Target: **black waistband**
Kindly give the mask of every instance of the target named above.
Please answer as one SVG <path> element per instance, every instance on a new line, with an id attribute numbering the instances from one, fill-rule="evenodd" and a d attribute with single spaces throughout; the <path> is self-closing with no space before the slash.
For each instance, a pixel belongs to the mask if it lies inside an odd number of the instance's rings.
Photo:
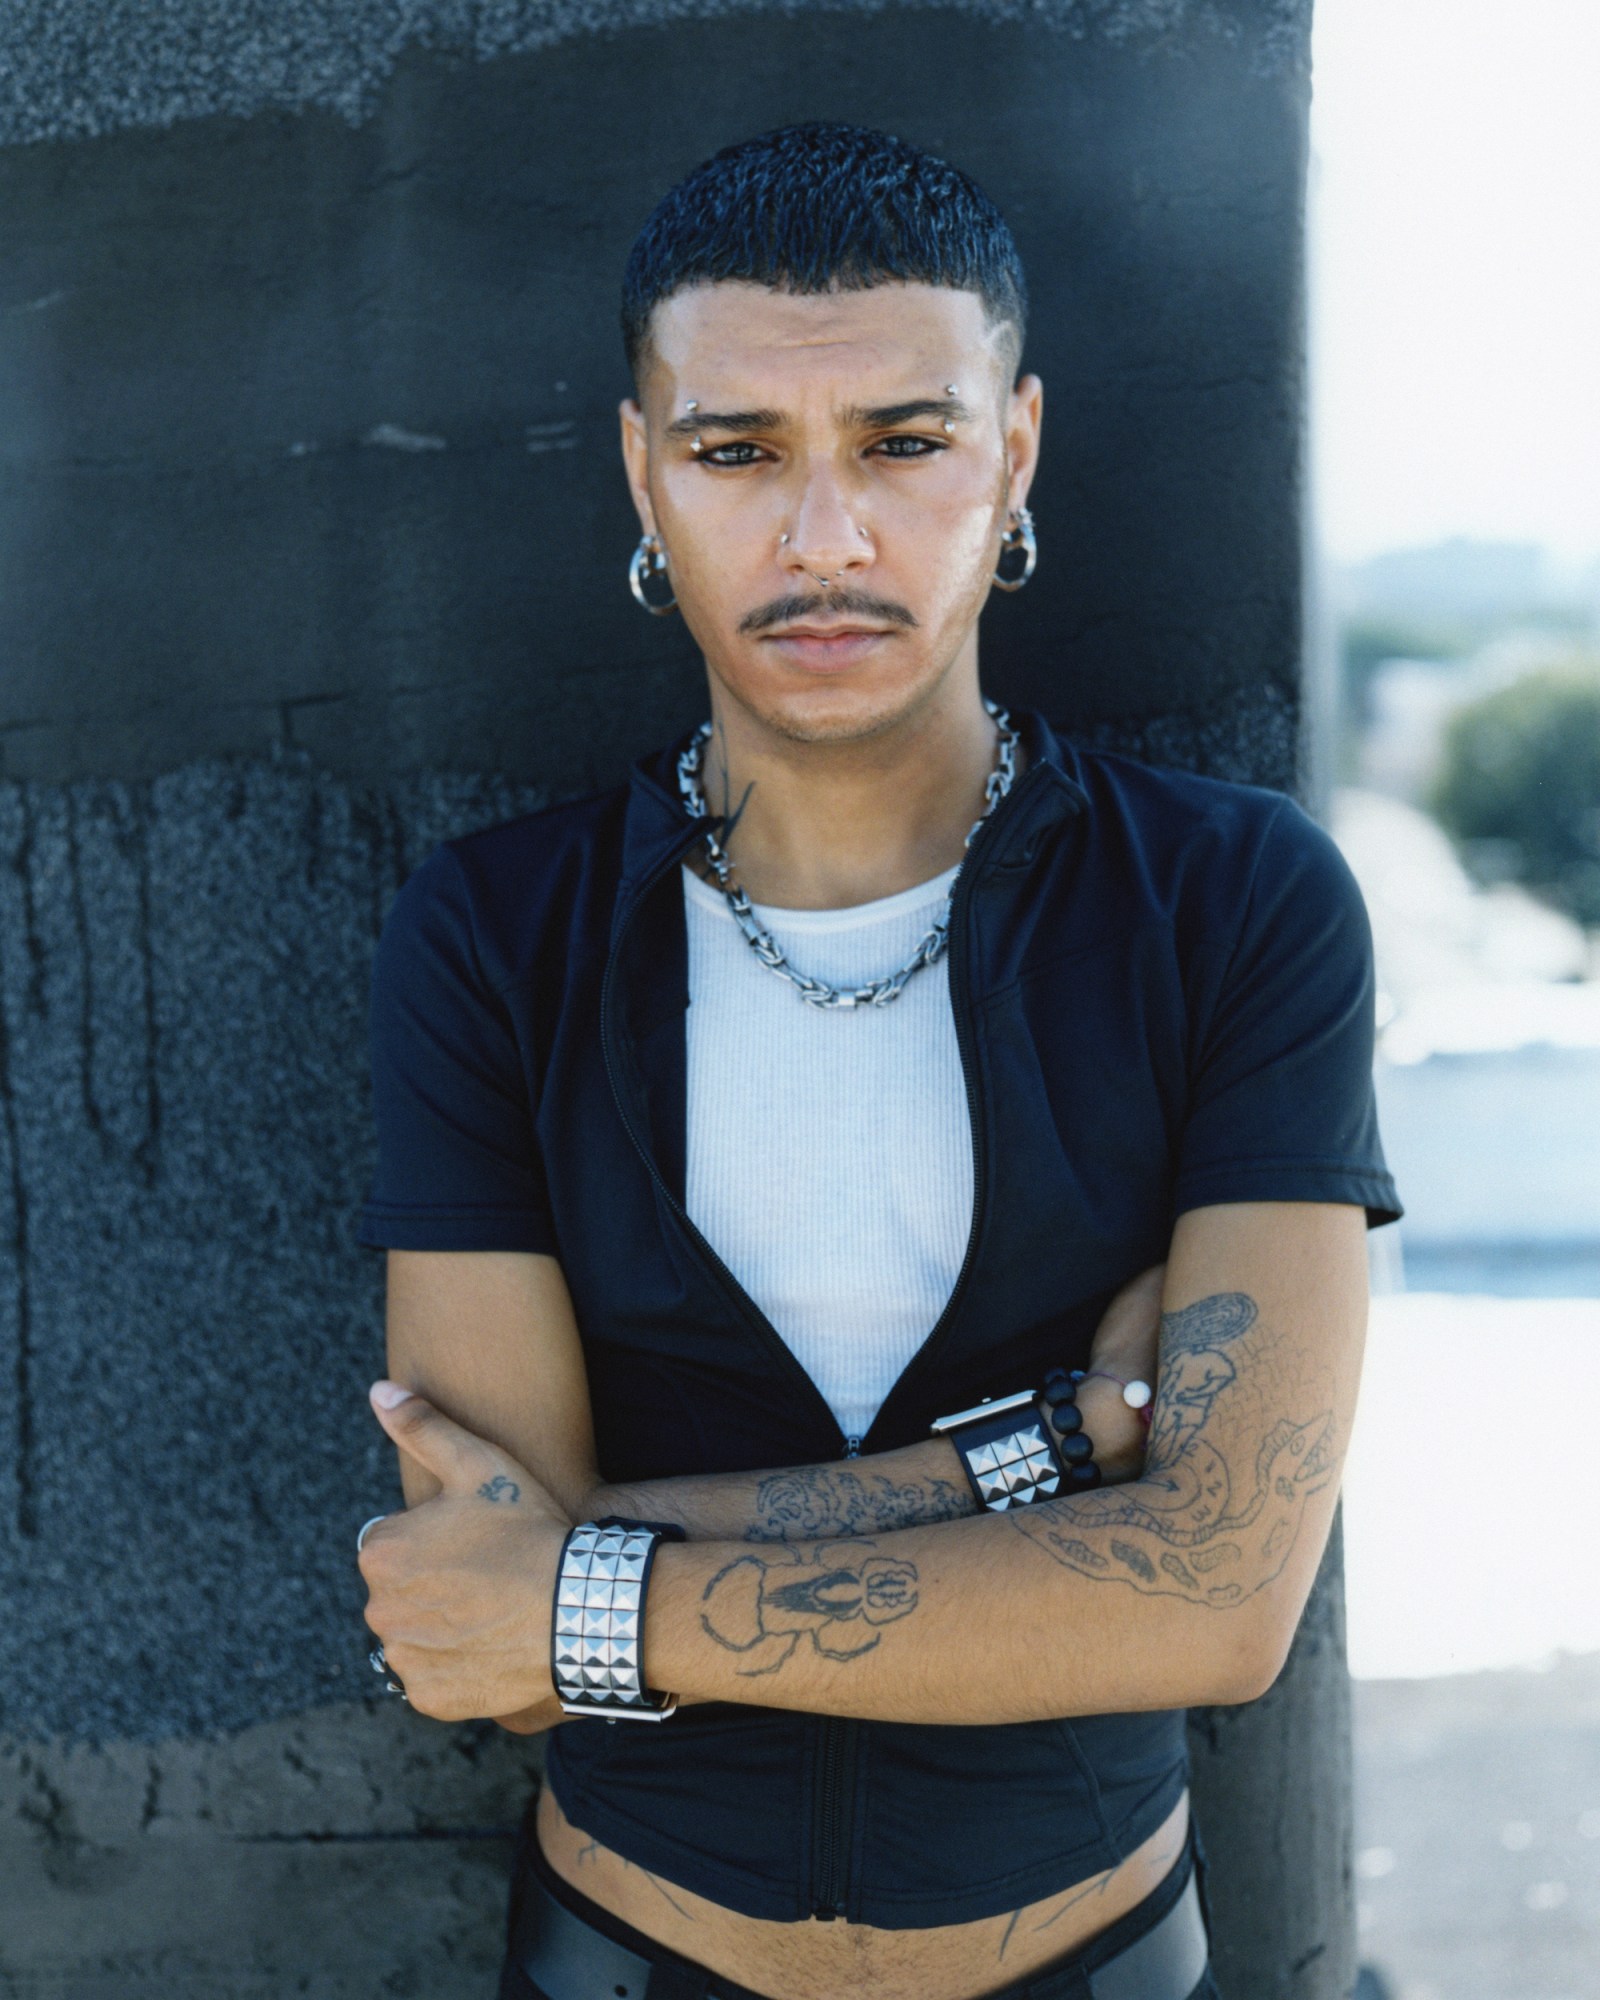
<path id="1" fill-rule="evenodd" d="M 529 1827 L 510 1930 L 511 1956 L 545 2000 L 764 2000 L 762 1996 L 672 1951 L 608 1912 L 555 1873 Z M 1208 1948 L 1195 1865 L 1195 1839 L 1192 1831 L 1182 1854 L 1149 1895 L 1081 1949 L 1034 1971 L 987 2000 L 1066 2000 L 1087 1994 L 1090 2000 L 1188 2000 L 1206 1971 Z"/>

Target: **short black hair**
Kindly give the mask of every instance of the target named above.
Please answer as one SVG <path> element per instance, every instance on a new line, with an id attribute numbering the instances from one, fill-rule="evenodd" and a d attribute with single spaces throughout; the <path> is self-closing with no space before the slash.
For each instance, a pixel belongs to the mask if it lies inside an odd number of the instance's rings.
<path id="1" fill-rule="evenodd" d="M 1012 376 L 1020 363 L 1027 308 L 1025 279 L 1016 245 L 1004 216 L 968 174 L 896 136 L 845 123 L 812 121 L 777 129 L 723 148 L 691 172 L 662 198 L 633 244 L 624 272 L 621 323 L 628 364 L 637 389 L 654 307 L 680 289 L 699 281 L 750 281 L 798 294 L 870 288 L 887 281 L 920 281 L 979 294 L 988 324 L 1013 327 Z"/>

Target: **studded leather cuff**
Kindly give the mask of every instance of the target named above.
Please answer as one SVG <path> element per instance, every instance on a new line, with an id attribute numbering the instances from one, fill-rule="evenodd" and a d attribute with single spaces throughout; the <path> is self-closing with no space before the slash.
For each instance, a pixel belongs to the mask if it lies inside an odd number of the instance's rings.
<path id="1" fill-rule="evenodd" d="M 990 1399 L 975 1407 L 933 1420 L 932 1431 L 950 1438 L 960 1456 L 975 1495 L 983 1508 L 997 1512 L 1051 1497 L 1062 1489 L 1062 1463 L 1032 1392 Z"/>
<path id="2" fill-rule="evenodd" d="M 566 1714 L 615 1720 L 624 1717 L 657 1721 L 674 1713 L 678 1697 L 648 1689 L 643 1682 L 642 1647 L 647 1584 L 657 1545 L 663 1539 L 684 1540 L 681 1527 L 608 1517 L 574 1526 L 562 1546 L 552 1614 L 552 1677 L 557 1697 Z"/>

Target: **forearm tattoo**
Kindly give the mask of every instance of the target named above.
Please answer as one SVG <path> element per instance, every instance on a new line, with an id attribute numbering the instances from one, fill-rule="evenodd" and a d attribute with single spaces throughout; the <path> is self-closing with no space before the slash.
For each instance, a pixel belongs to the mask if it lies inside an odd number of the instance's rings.
<path id="1" fill-rule="evenodd" d="M 1162 1318 L 1159 1381 L 1144 1474 L 1137 1482 L 1010 1511 L 1004 1518 L 1057 1561 L 1094 1580 L 1116 1581 L 1221 1610 L 1241 1602 L 1278 1575 L 1288 1557 L 1309 1500 L 1339 1474 L 1333 1410 L 1322 1410 L 1301 1423 L 1282 1416 L 1266 1428 L 1252 1464 L 1225 1447 L 1213 1418 L 1220 1400 L 1247 1396 L 1269 1408 L 1278 1365 L 1273 1342 L 1257 1327 L 1257 1306 L 1247 1294 L 1214 1295 Z"/>
<path id="2" fill-rule="evenodd" d="M 878 1646 L 881 1627 L 916 1611 L 918 1570 L 911 1562 L 875 1556 L 870 1540 L 792 1547 L 772 1556 L 743 1555 L 717 1572 L 703 1592 L 701 1621 L 704 1632 L 720 1646 L 743 1657 L 735 1671 L 750 1678 L 779 1671 L 807 1638 L 816 1653 L 839 1662 L 856 1658 Z"/>
<path id="3" fill-rule="evenodd" d="M 479 1496 L 493 1503 L 517 1504 L 520 1499 L 520 1485 L 505 1475 L 496 1475 L 477 1489 Z"/>
<path id="4" fill-rule="evenodd" d="M 885 1474 L 853 1472 L 833 1467 L 803 1467 L 772 1474 L 761 1481 L 756 1495 L 756 1517 L 743 1539 L 764 1543 L 866 1535 L 946 1521 L 977 1512 L 976 1502 L 969 1490 L 945 1479 L 900 1482 Z"/>

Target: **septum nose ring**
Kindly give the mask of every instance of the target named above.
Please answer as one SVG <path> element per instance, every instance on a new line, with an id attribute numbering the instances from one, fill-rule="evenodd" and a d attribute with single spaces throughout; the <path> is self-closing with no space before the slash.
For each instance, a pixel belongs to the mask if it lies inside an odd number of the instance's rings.
<path id="1" fill-rule="evenodd" d="M 840 572 L 835 572 L 832 576 L 823 577 L 814 572 L 807 571 L 823 588 L 832 588 Z M 787 545 L 791 538 L 787 530 L 779 538 L 780 547 Z M 864 540 L 870 540 L 866 528 L 858 526 L 858 532 Z"/>

